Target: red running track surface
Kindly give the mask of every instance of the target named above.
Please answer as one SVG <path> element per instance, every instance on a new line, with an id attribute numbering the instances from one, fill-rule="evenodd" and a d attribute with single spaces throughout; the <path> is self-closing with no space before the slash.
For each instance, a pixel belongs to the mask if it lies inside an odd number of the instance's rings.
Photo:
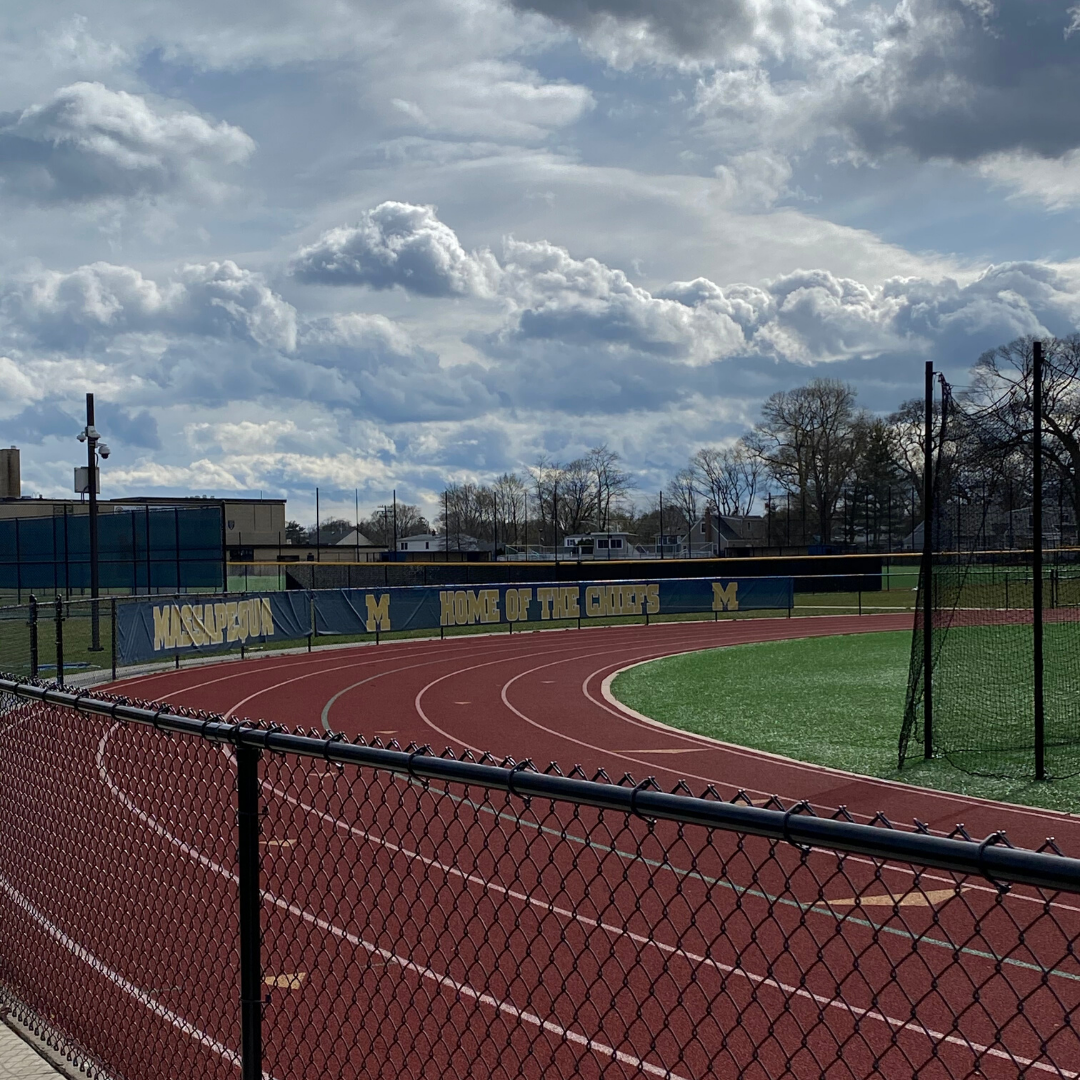
<path id="1" fill-rule="evenodd" d="M 828 812 L 844 805 L 857 820 L 868 820 L 880 810 L 893 822 L 923 821 L 936 831 L 948 832 L 961 822 L 974 837 L 1004 829 L 1016 846 L 1038 847 L 1050 834 L 1068 854 L 1080 855 L 1080 817 L 916 788 L 809 765 L 648 723 L 604 694 L 604 680 L 629 665 L 664 656 L 720 646 L 842 634 L 911 629 L 910 614 L 675 623 L 411 641 L 227 663 L 141 677 L 115 684 L 113 691 L 241 717 L 261 718 L 288 726 L 343 731 L 346 735 L 433 746 L 531 759 L 541 768 L 553 760 L 565 769 L 579 763 L 590 775 L 601 767 L 614 779 L 629 771 L 638 781 L 653 775 L 666 791 L 681 778 L 697 793 L 711 782 L 726 798 L 743 788 L 756 802 L 777 794 L 787 804 L 803 799 Z"/>
<path id="2" fill-rule="evenodd" d="M 603 849 L 536 863 L 516 833 L 468 801 L 454 800 L 467 825 L 439 815 L 440 795 L 377 779 L 361 794 L 342 790 L 342 775 L 313 763 L 305 777 L 266 759 L 267 837 L 305 837 L 304 849 L 263 861 L 268 969 L 308 973 L 310 992 L 285 993 L 268 1032 L 268 1065 L 295 1063 L 277 1077 L 428 1075 L 436 1058 L 449 1075 L 578 1075 L 920 1077 L 1048 1075 L 1076 1077 L 1080 1052 L 1073 1024 L 1080 1005 L 1080 968 L 1058 963 L 1061 949 L 1034 894 L 971 882 L 958 903 L 905 910 L 901 932 L 880 933 L 872 916 L 846 920 L 842 939 L 833 916 L 798 899 L 876 891 L 902 895 L 913 883 L 910 869 L 814 853 L 810 860 L 784 845 L 723 835 L 692 850 L 633 821 Z M 683 777 L 695 792 L 712 783 L 725 798 L 741 788 L 757 801 L 776 793 L 787 804 L 806 797 L 819 811 L 846 805 L 855 818 L 919 819 L 946 833 L 962 820 L 974 836 L 1005 828 L 1015 843 L 1036 847 L 1051 832 L 1068 854 L 1080 853 L 1080 826 L 1066 816 L 951 796 L 826 770 L 666 729 L 627 712 L 604 695 L 604 680 L 629 664 L 693 649 L 787 638 L 910 628 L 910 617 L 889 615 L 657 625 L 400 642 L 218 664 L 126 680 L 109 689 L 135 697 L 305 727 L 524 758 L 656 779 L 667 790 Z M 171 876 L 122 893 L 134 923 L 141 909 L 164 912 L 178 881 L 197 907 L 232 911 L 234 854 L 227 821 L 210 835 L 177 804 L 164 807 L 143 760 L 157 735 L 116 729 L 115 737 L 94 735 L 27 820 L 45 819 L 42 840 L 75 833 L 81 812 L 63 794 L 76 789 L 106 810 L 117 880 L 137 879 L 140 866 L 169 866 Z M 191 928 L 184 950 L 207 974 L 202 996 L 181 995 L 168 1015 L 148 1007 L 143 1022 L 160 1047 L 208 1076 L 233 1076 L 231 1008 L 203 1020 L 207 998 L 235 998 L 235 970 L 214 936 Z M 5 862 L 4 888 L 60 978 L 85 987 L 86 955 L 109 952 L 95 929 L 94 901 L 81 895 L 74 905 L 20 880 Z M 228 750 L 175 742 L 185 770 L 216 817 L 228 817 L 232 778 Z M 123 956 L 97 982 L 103 1005 L 132 991 L 147 958 Z M 1008 934 L 1028 926 L 1024 951 L 1011 954 L 1005 969 L 984 950 L 987 925 Z M 424 816 L 452 839 L 453 865 L 410 829 Z M 692 877 L 655 875 L 647 866 L 677 850 L 694 861 Z M 709 888 L 744 864 L 754 889 Z M 1054 914 L 1077 934 L 1080 908 L 1059 897 Z M 920 998 L 919 1029 L 899 1031 L 895 1019 Z M 924 891 L 956 884 L 949 874 L 926 872 L 917 883 Z M 958 963 L 937 938 L 972 943 Z M 366 924 L 353 927 L 350 912 L 367 890 Z M 1016 996 L 1028 996 L 1029 1017 L 1010 1022 Z M 364 814 L 341 814 L 342 797 L 362 800 Z M 661 1002 L 674 1018 L 653 1041 Z M 912 933 L 931 941 L 913 966 Z M 612 951 L 608 960 L 591 955 L 599 933 Z M 480 1002 L 469 988 L 479 984 L 502 989 Z M 571 819 L 578 833 L 596 823 L 588 811 Z M 329 1022 L 346 1049 L 319 1038 Z M 545 999 L 544 973 L 563 991 Z M 217 930 L 227 940 L 236 930 L 230 915 Z M 103 1023 L 98 1038 L 128 1043 Z M 565 831 L 570 821 L 552 816 L 546 825 Z M 683 1072 L 666 1072 L 663 1059 L 680 1061 Z M 767 976 L 744 971 L 749 956 Z M 1048 984 L 1037 969 L 1056 963 Z M 629 864 L 611 852 L 638 851 Z"/>

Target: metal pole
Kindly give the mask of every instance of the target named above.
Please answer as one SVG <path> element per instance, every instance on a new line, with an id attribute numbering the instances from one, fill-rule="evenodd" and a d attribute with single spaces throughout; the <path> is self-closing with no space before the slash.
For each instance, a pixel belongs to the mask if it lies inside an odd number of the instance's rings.
<path id="1" fill-rule="evenodd" d="M 356 562 L 359 562 L 359 528 L 358 505 L 358 489 L 354 489 L 354 508 L 355 530 L 354 536 L 355 542 L 355 553 L 354 558 Z"/>
<path id="2" fill-rule="evenodd" d="M 320 544 L 321 531 L 320 522 L 319 499 L 319 489 L 317 486 L 316 492 L 316 562 L 321 561 Z"/>
<path id="3" fill-rule="evenodd" d="M 117 600 L 114 595 L 111 599 L 111 675 L 114 682 L 117 676 Z"/>
<path id="4" fill-rule="evenodd" d="M 238 870 L 241 1006 L 241 1080 L 262 1080 L 262 1021 L 263 999 L 261 967 L 261 910 L 259 834 L 260 830 L 259 795 L 259 750 L 239 745 L 236 750 L 237 765 L 238 839 Z"/>
<path id="5" fill-rule="evenodd" d="M 89 507 L 89 543 L 91 610 L 91 633 L 92 637 L 90 651 L 101 651 L 99 612 L 98 607 L 99 585 L 98 516 L 97 493 L 96 462 L 97 436 L 94 432 L 95 417 L 94 394 L 88 392 L 86 396 L 87 448 Z"/>
<path id="6" fill-rule="evenodd" d="M 394 551 L 397 551 L 398 532 L 397 517 L 396 490 L 395 488 L 392 493 L 393 505 L 393 525 Z"/>
<path id="7" fill-rule="evenodd" d="M 57 684 L 64 686 L 64 658 L 63 625 L 64 613 L 63 608 L 64 598 L 58 595 L 55 600 L 55 643 Z"/>
<path id="8" fill-rule="evenodd" d="M 16 572 L 17 594 L 16 600 L 17 604 L 21 604 L 21 555 L 20 532 L 20 519 L 16 516 L 14 519 L 15 551 L 15 562 Z"/>
<path id="9" fill-rule="evenodd" d="M 558 536 L 557 499 L 557 479 L 553 485 L 553 529 L 555 565 L 557 570 L 559 561 Z"/>
<path id="10" fill-rule="evenodd" d="M 923 640 L 924 758 L 929 760 L 933 754 L 933 657 L 932 638 L 933 616 L 933 519 L 934 515 L 933 460 L 933 392 L 934 374 L 932 360 L 925 363 L 925 403 L 923 495 L 924 529 L 922 560 Z M 942 409 L 946 405 L 943 396 Z"/>
<path id="11" fill-rule="evenodd" d="M 36 596 L 31 594 L 29 598 L 29 614 L 28 623 L 29 627 L 30 677 L 35 680 L 38 676 L 39 664 L 38 619 L 38 602 Z"/>
<path id="12" fill-rule="evenodd" d="M 663 559 L 664 530 L 663 525 L 663 495 L 662 490 L 659 493 L 659 520 L 660 542 L 660 558 Z"/>
<path id="13" fill-rule="evenodd" d="M 1032 552 L 1033 626 L 1033 691 L 1035 758 L 1035 780 L 1046 780 L 1045 763 L 1044 643 L 1043 638 L 1043 496 L 1042 488 L 1043 348 L 1042 341 L 1034 341 L 1033 346 L 1033 534 Z"/>

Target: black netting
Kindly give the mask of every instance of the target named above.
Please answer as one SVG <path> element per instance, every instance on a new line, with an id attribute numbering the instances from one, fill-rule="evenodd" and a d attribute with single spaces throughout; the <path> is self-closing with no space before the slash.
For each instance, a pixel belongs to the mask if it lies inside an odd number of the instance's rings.
<path id="1" fill-rule="evenodd" d="M 962 770 L 988 776 L 1035 777 L 1033 606 L 1035 574 L 1033 552 L 1034 503 L 1030 398 L 986 403 L 962 398 L 942 379 L 942 400 L 935 458 L 931 529 L 933 552 L 928 580 L 925 566 L 920 574 L 908 691 L 899 749 L 900 763 L 925 751 L 925 591 L 931 592 L 932 751 Z M 1045 769 L 1047 779 L 1080 774 L 1080 566 L 1077 562 L 1075 523 L 1069 479 L 1047 466 L 1042 488 L 1044 545 L 1042 576 L 1045 690 Z"/>

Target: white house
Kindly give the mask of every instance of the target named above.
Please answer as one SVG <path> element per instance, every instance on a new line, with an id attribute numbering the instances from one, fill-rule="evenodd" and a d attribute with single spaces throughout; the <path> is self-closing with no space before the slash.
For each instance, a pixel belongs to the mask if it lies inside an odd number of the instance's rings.
<path id="1" fill-rule="evenodd" d="M 469 534 L 452 532 L 448 536 L 444 534 L 423 533 L 397 539 L 397 552 L 414 553 L 432 552 L 459 551 L 479 551 L 478 541 Z"/>
<path id="2" fill-rule="evenodd" d="M 583 534 L 573 534 L 564 536 L 559 547 L 559 556 L 567 558 L 576 558 L 581 554 L 590 554 L 595 559 L 620 558 L 629 557 L 633 554 L 629 538 L 630 533 L 623 532 L 600 531 Z"/>

